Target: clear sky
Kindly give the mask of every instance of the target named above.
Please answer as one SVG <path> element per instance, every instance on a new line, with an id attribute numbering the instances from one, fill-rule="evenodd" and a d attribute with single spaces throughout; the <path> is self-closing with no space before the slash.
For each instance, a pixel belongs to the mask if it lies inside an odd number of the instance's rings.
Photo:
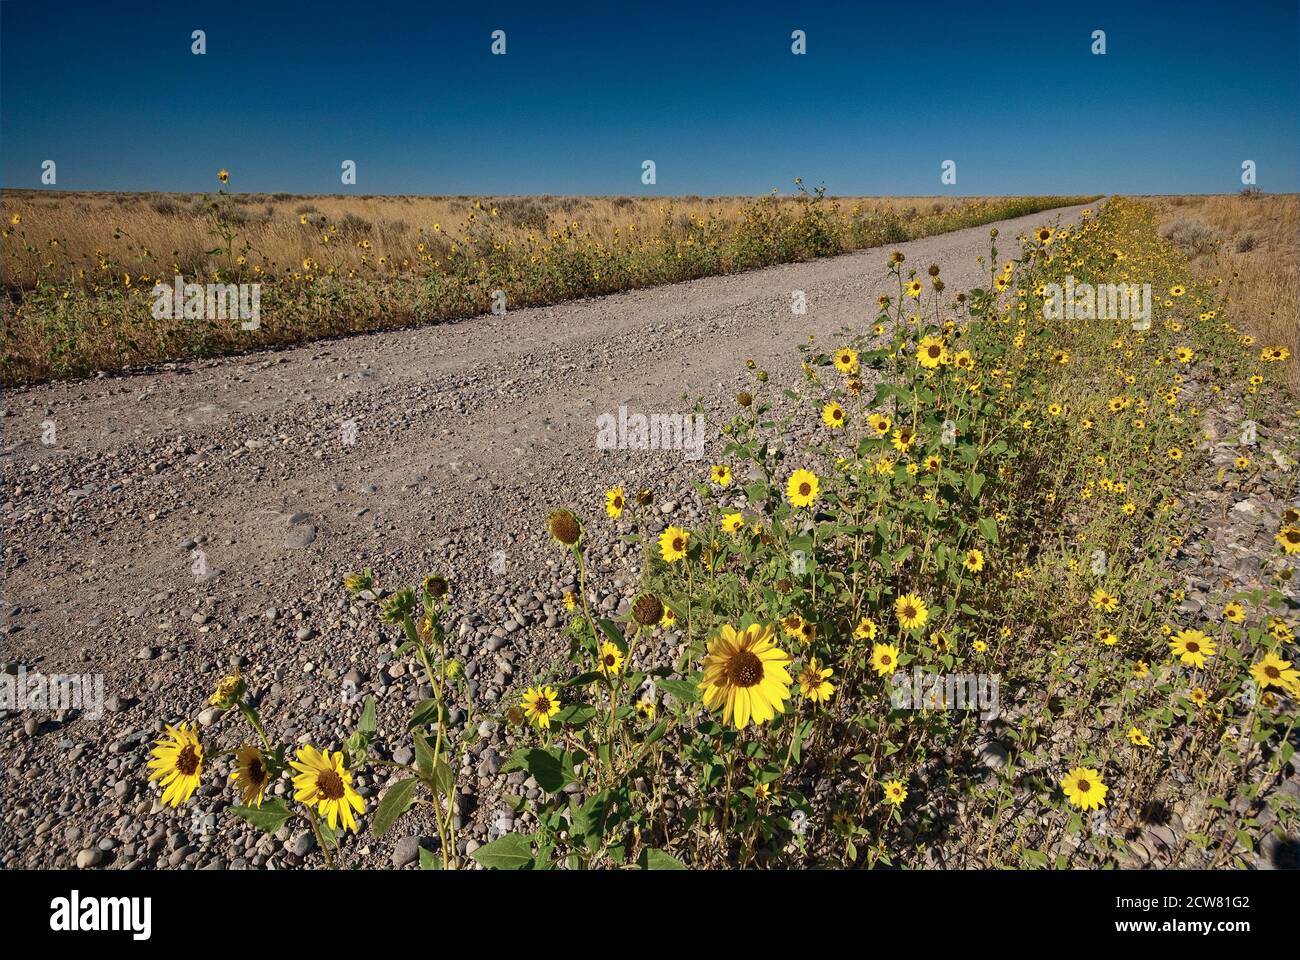
<path id="1" fill-rule="evenodd" d="M 56 160 L 59 189 L 195 191 L 213 189 L 216 169 L 229 168 L 234 190 L 318 193 L 524 194 L 721 194 L 789 190 L 796 175 L 841 195 L 1232 192 L 1240 188 L 1241 162 L 1255 160 L 1262 190 L 1300 191 L 1300 14 L 1296 0 L 1183 0 L 834 3 L 692 1 L 443 4 L 434 0 L 191 2 L 187 0 L 3 0 L 0 4 L 0 186 L 39 189 L 42 160 Z M 343 160 L 357 162 L 356 187 L 339 183 Z M 943 160 L 957 162 L 957 185 L 939 183 Z M 507 54 L 492 56 L 490 33 L 506 30 Z M 194 29 L 206 30 L 207 54 L 190 53 Z M 806 31 L 807 54 L 791 54 L 791 32 Z M 1106 55 L 1091 54 L 1091 33 L 1106 31 Z M 657 184 L 641 184 L 641 163 L 657 164 Z"/>

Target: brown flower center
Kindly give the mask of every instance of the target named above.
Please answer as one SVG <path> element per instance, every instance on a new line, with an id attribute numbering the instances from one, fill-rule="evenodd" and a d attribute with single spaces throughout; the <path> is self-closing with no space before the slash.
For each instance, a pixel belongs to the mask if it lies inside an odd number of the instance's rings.
<path id="1" fill-rule="evenodd" d="M 1265 667 L 1264 670 L 1265 675 L 1272 679 L 1276 679 L 1280 677 L 1281 673 L 1277 667 L 1270 664 Z"/>
<path id="2" fill-rule="evenodd" d="M 1188 640 L 1185 644 L 1185 649 L 1190 653 L 1194 653 L 1199 652 L 1200 648 L 1199 644 L 1193 640 Z"/>
<path id="3" fill-rule="evenodd" d="M 187 776 L 193 775 L 197 770 L 201 761 L 194 746 L 186 745 L 179 753 L 176 760 L 176 766 L 182 775 Z"/>
<path id="4" fill-rule="evenodd" d="M 318 773 L 316 780 L 317 789 L 329 800 L 338 800 L 343 798 L 345 791 L 343 780 L 335 770 L 325 770 Z"/>
<path id="5" fill-rule="evenodd" d="M 931 358 L 938 358 L 942 352 L 942 348 L 936 345 L 931 345 L 928 349 L 928 353 Z"/>
<path id="6" fill-rule="evenodd" d="M 246 770 L 246 778 L 251 784 L 260 785 L 267 777 L 267 771 L 259 758 L 254 758 L 248 764 Z"/>
<path id="7" fill-rule="evenodd" d="M 1082 793 L 1088 793 L 1092 789 L 1092 785 L 1087 779 L 1080 779 L 1077 783 L 1077 790 Z"/>
<path id="8" fill-rule="evenodd" d="M 749 651 L 741 651 L 732 657 L 727 667 L 728 678 L 733 685 L 747 688 L 757 685 L 763 677 L 763 668 L 762 661 L 753 653 Z"/>
<path id="9" fill-rule="evenodd" d="M 807 496 L 811 494 L 811 484 L 804 482 L 798 487 L 800 495 Z"/>
<path id="10" fill-rule="evenodd" d="M 544 695 L 538 695 L 534 704 L 534 711 L 539 715 L 544 715 L 548 713 L 550 708 L 550 703 L 549 698 Z"/>
<path id="11" fill-rule="evenodd" d="M 675 537 L 672 544 L 674 550 L 679 552 L 684 551 L 685 545 L 684 539 L 681 537 Z"/>
<path id="12" fill-rule="evenodd" d="M 880 658 L 881 665 L 889 666 L 892 662 L 892 657 L 887 654 L 882 654 Z"/>
<path id="13" fill-rule="evenodd" d="M 903 607 L 902 614 L 903 618 L 907 619 L 911 619 L 915 617 L 917 613 L 916 608 L 909 604 L 908 604 Z"/>

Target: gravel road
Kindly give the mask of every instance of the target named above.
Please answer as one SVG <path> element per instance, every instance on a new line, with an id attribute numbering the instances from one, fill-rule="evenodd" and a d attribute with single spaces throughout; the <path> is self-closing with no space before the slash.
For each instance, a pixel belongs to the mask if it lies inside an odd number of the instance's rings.
<path id="1" fill-rule="evenodd" d="M 5 594 L 0 639 L 5 671 L 103 675 L 106 713 L 9 711 L 0 722 L 5 754 L 2 862 L 5 867 L 263 867 L 317 863 L 311 836 L 292 826 L 271 838 L 242 827 L 221 811 L 234 796 L 217 773 L 179 813 L 160 807 L 142 767 L 159 722 L 196 714 L 218 675 L 241 663 L 274 737 L 335 745 L 352 729 L 358 708 L 342 701 L 354 687 L 380 698 L 381 730 L 399 730 L 420 685 L 391 655 L 393 632 L 381 630 L 371 607 L 344 594 L 341 575 L 370 565 L 384 588 L 397 588 L 435 570 L 450 575 L 458 610 L 457 641 L 484 709 L 490 712 L 551 652 L 560 648 L 561 596 L 573 572 L 545 535 L 545 516 L 556 505 L 571 505 L 588 521 L 598 606 L 618 611 L 635 589 L 636 563 L 602 510 L 605 486 L 651 487 L 663 521 L 690 524 L 699 505 L 689 483 L 705 472 L 751 357 L 780 383 L 798 370 L 797 342 L 869 323 L 884 283 L 888 248 L 447 324 L 6 392 L 3 402 Z M 598 450 L 595 420 L 602 412 L 687 413 L 701 397 L 711 429 L 703 460 L 688 460 L 681 451 Z M 472 847 L 516 825 L 496 801 L 508 778 L 497 771 L 511 744 L 504 730 L 491 733 L 464 773 L 463 843 Z M 987 225 L 900 246 L 917 270 L 937 262 L 952 293 L 980 282 L 989 229 Z M 349 844 L 349 858 L 377 867 L 413 861 L 421 824 L 404 822 L 380 842 L 364 835 Z M 1003 250 L 1037 224 L 1071 221 L 1082 207 L 1071 207 L 999 223 Z M 213 738 L 230 744 L 240 718 L 207 716 Z M 795 290 L 806 292 L 807 314 L 790 311 Z M 359 785 L 372 800 L 382 784 L 362 776 Z M 536 789 L 512 773 L 512 790 Z"/>

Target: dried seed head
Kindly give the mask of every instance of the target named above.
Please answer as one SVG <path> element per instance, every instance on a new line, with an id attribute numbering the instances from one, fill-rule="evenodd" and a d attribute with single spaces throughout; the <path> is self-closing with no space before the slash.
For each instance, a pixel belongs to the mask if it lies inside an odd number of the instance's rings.
<path id="1" fill-rule="evenodd" d="M 651 594 L 642 594 L 635 602 L 632 609 L 633 617 L 637 623 L 643 626 L 652 626 L 660 621 L 663 615 L 663 606 L 660 600 Z"/>
<path id="2" fill-rule="evenodd" d="M 783 578 L 774 583 L 775 589 L 780 593 L 784 594 L 789 593 L 792 588 L 791 580 Z"/>
<path id="3" fill-rule="evenodd" d="M 940 272 L 940 267 L 936 264 L 932 264 L 928 269 L 928 274 L 932 277 L 937 277 Z"/>
<path id="4" fill-rule="evenodd" d="M 736 396 L 737 403 L 741 406 L 747 408 L 751 406 L 753 402 L 753 396 L 747 391 L 742 391 Z"/>
<path id="5" fill-rule="evenodd" d="M 561 508 L 553 511 L 548 518 L 548 528 L 551 535 L 562 545 L 569 546 L 576 544 L 581 535 L 581 528 L 579 522 L 572 512 L 566 509 Z"/>
<path id="6" fill-rule="evenodd" d="M 440 600 L 448 594 L 449 590 L 449 584 L 445 577 L 438 575 L 429 575 L 423 582 L 423 589 L 433 600 Z"/>

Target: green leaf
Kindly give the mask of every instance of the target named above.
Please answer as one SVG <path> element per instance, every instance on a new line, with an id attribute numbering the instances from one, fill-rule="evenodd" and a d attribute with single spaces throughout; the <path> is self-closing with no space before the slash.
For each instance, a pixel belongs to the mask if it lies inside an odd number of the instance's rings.
<path id="1" fill-rule="evenodd" d="M 418 850 L 419 856 L 419 866 L 421 870 L 440 870 L 442 867 L 441 860 L 432 852 L 420 846 Z"/>
<path id="2" fill-rule="evenodd" d="M 978 520 L 978 527 L 982 536 L 988 541 L 994 544 L 998 544 L 998 531 L 995 521 L 991 518 L 983 517 Z"/>
<path id="3" fill-rule="evenodd" d="M 376 702 L 373 695 L 368 695 L 365 700 L 357 728 L 358 732 L 368 739 L 376 732 Z"/>
<path id="4" fill-rule="evenodd" d="M 407 725 L 408 732 L 439 720 L 439 711 L 437 699 L 424 699 L 417 704 Z"/>
<path id="5" fill-rule="evenodd" d="M 519 748 L 502 768 L 502 772 L 509 772 L 516 769 L 523 769 L 530 773 L 544 791 L 551 793 L 557 793 L 573 779 L 573 762 L 571 757 L 556 749 L 530 748 Z"/>
<path id="6" fill-rule="evenodd" d="M 254 826 L 268 833 L 276 833 L 293 814 L 282 799 L 276 798 L 265 802 L 259 807 L 237 806 L 230 807 L 232 812 Z"/>
<path id="7" fill-rule="evenodd" d="M 399 817 L 411 807 L 415 800 L 414 793 L 420 781 L 415 778 L 407 778 L 396 783 L 386 791 L 380 801 L 371 825 L 371 832 L 376 836 L 382 836 L 389 830 Z"/>
<path id="8" fill-rule="evenodd" d="M 479 863 L 489 869 L 514 870 L 523 869 L 533 864 L 532 843 L 532 836 L 512 832 L 473 851 L 472 857 Z"/>
<path id="9" fill-rule="evenodd" d="M 662 680 L 657 683 L 658 690 L 674 697 L 678 701 L 684 704 L 690 703 L 696 700 L 698 695 L 698 683 L 687 680 Z"/>
<path id="10" fill-rule="evenodd" d="M 972 498 L 978 499 L 986 478 L 983 474 L 975 473 L 967 477 L 966 484 L 968 490 Z"/>
<path id="11" fill-rule="evenodd" d="M 576 727 L 582 727 L 597 715 L 596 709 L 587 704 L 575 703 L 564 707 L 554 716 L 553 721 L 561 725 Z"/>
<path id="12" fill-rule="evenodd" d="M 685 865 L 669 854 L 654 848 L 647 848 L 642 850 L 638 860 L 638 864 L 642 870 L 682 870 L 686 869 Z"/>

